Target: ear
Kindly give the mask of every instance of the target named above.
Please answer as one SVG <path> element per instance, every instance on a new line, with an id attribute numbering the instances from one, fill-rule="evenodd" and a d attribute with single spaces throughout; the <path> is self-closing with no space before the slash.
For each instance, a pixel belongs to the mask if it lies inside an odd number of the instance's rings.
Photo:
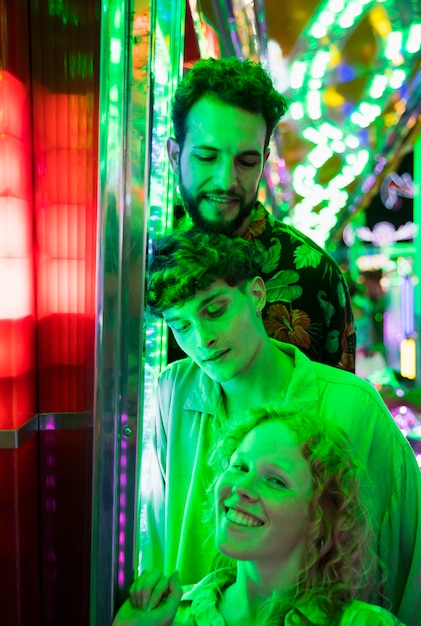
<path id="1" fill-rule="evenodd" d="M 168 156 L 170 161 L 172 171 L 177 175 L 179 174 L 179 163 L 180 149 L 179 145 L 173 137 L 169 137 L 166 144 Z"/>
<path id="2" fill-rule="evenodd" d="M 268 148 L 265 153 L 264 158 L 264 165 L 265 165 L 269 157 L 270 153 L 270 149 Z"/>
<path id="3" fill-rule="evenodd" d="M 266 292 L 265 285 L 263 280 L 259 275 L 250 280 L 248 286 L 248 290 L 250 294 L 254 300 L 255 304 L 258 309 L 262 310 L 266 303 Z"/>

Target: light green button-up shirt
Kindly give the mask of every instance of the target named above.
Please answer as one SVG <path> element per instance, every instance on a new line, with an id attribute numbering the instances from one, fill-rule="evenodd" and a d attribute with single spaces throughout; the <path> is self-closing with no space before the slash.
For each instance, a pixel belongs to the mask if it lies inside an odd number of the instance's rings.
<path id="1" fill-rule="evenodd" d="M 222 590 L 234 581 L 231 571 L 221 569 L 209 575 L 199 583 L 185 590 L 176 618 L 173 622 L 173 626 L 225 626 L 225 622 L 217 607 L 218 599 Z M 404 626 L 397 618 L 383 608 L 358 601 L 352 601 L 345 609 L 338 626 Z M 314 605 L 310 606 L 301 602 L 285 615 L 284 626 L 330 626 L 330 622 L 318 607 Z"/>
<path id="2" fill-rule="evenodd" d="M 279 403 L 290 410 L 314 411 L 319 415 L 340 425 L 347 434 L 358 458 L 367 469 L 368 478 L 362 486 L 362 498 L 369 512 L 375 530 L 379 557 L 383 561 L 388 578 L 385 592 L 391 603 L 391 610 L 408 626 L 421 626 L 421 475 L 413 451 L 375 389 L 367 382 L 352 374 L 310 360 L 293 345 L 275 342 L 279 349 L 290 355 L 295 365 L 292 378 Z M 211 477 L 206 463 L 218 418 L 223 412 L 220 386 L 203 373 L 190 358 L 170 364 L 160 375 L 157 393 L 157 409 L 154 440 L 156 456 L 152 460 L 152 483 L 147 515 L 147 533 L 143 544 L 142 568 L 157 567 L 168 573 L 178 569 L 182 584 L 196 583 L 210 572 L 210 563 L 215 551 L 212 524 L 205 523 L 203 519 L 208 500 L 206 493 Z M 375 603 L 382 605 L 380 596 Z"/>

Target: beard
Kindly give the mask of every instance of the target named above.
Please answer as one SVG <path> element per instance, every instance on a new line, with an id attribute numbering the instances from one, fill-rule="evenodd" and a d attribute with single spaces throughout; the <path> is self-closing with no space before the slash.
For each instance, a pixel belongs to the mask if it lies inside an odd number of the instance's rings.
<path id="1" fill-rule="evenodd" d="M 212 220 L 207 219 L 200 211 L 199 205 L 201 200 L 208 194 L 198 194 L 195 198 L 184 186 L 180 175 L 179 183 L 181 195 L 184 207 L 197 230 L 208 233 L 214 233 L 232 236 L 241 226 L 247 217 L 249 217 L 257 201 L 257 190 L 251 201 L 247 203 L 239 196 L 232 194 L 232 197 L 238 201 L 239 205 L 239 211 L 237 216 L 231 221 L 226 221 L 223 217 L 219 217 Z M 211 195 L 218 195 L 218 193 L 208 192 Z"/>

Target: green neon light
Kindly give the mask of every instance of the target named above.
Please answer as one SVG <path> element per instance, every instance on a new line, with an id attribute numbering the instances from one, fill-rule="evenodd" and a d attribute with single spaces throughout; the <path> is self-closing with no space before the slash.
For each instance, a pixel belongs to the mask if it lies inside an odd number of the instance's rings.
<path id="1" fill-rule="evenodd" d="M 353 184 L 366 171 L 374 168 L 374 155 L 368 144 L 370 134 L 361 134 L 361 129 L 369 129 L 382 115 L 385 105 L 405 83 L 412 69 L 413 55 L 419 52 L 421 45 L 421 24 L 401 24 L 395 0 L 384 0 L 377 2 L 370 0 L 327 0 L 321 3 L 307 31 L 300 40 L 290 70 L 290 92 L 287 94 L 292 102 L 289 113 L 292 119 L 299 121 L 302 137 L 315 145 L 290 174 L 294 192 L 302 199 L 293 198 L 289 215 L 283 218 L 302 230 L 323 246 L 329 236 L 329 230 L 324 222 L 328 214 L 330 223 L 333 216 L 346 206 L 350 193 L 344 188 Z M 334 126 L 326 122 L 331 116 L 328 106 L 340 106 L 341 94 L 337 94 L 338 104 L 329 103 L 326 86 L 332 85 L 333 98 L 338 81 L 328 75 L 332 68 L 337 67 L 338 50 L 345 45 L 351 32 L 370 11 L 375 11 L 371 18 L 375 24 L 378 54 L 374 64 L 373 76 L 367 80 L 361 100 L 351 113 L 343 116 L 340 125 Z M 321 192 L 317 181 L 318 171 L 334 154 L 339 161 L 340 171 Z M 412 22 L 420 13 L 420 7 L 411 0 Z M 400 118 L 397 114 L 383 123 L 388 126 Z M 405 110 L 405 102 L 394 104 Z M 376 151 L 381 151 L 381 145 L 376 145 Z M 311 215 L 316 206 L 317 214 Z"/>

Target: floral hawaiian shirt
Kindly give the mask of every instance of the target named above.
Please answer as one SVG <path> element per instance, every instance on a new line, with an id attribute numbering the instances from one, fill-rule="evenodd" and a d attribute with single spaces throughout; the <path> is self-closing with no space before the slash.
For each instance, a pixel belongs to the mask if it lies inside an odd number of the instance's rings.
<path id="1" fill-rule="evenodd" d="M 252 221 L 244 237 L 254 244 L 262 269 L 262 277 L 265 281 L 267 292 L 267 303 L 263 311 L 263 319 L 268 335 L 282 342 L 294 344 L 312 360 L 353 372 L 355 371 L 356 336 L 348 286 L 342 272 L 334 259 L 325 251 L 309 238 L 294 228 L 276 219 L 258 202 L 252 214 Z"/>

